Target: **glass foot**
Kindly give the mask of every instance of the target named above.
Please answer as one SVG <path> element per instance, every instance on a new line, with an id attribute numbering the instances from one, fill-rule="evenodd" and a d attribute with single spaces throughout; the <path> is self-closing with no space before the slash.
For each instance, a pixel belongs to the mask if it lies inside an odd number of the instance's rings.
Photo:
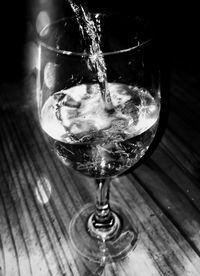
<path id="1" fill-rule="evenodd" d="M 91 261 L 100 263 L 111 262 L 125 258 L 128 254 L 131 251 L 135 248 L 138 237 L 138 232 L 134 221 L 131 215 L 125 207 L 112 202 L 110 203 L 112 212 L 116 221 L 116 227 L 113 228 L 112 233 L 109 233 L 109 237 L 105 239 L 100 235 L 96 237 L 88 226 L 91 222 L 92 216 L 95 210 L 95 206 L 91 204 L 84 206 L 75 216 L 72 220 L 70 224 L 69 232 L 71 241 L 73 246 L 78 253 L 82 256 L 86 258 Z"/>

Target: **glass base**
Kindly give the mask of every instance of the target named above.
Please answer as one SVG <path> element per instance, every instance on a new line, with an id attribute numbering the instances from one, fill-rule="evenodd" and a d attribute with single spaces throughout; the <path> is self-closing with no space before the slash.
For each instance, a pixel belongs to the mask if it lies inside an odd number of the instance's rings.
<path id="1" fill-rule="evenodd" d="M 119 260 L 125 258 L 128 254 L 131 251 L 135 248 L 138 237 L 138 232 L 136 228 L 135 222 L 126 208 L 120 204 L 119 205 L 115 203 L 111 202 L 110 204 L 115 218 L 117 219 L 117 224 L 120 225 L 115 228 L 115 232 L 112 233 L 108 239 L 102 239 L 94 236 L 88 228 L 88 222 L 91 218 L 95 210 L 95 206 L 91 204 L 84 206 L 75 216 L 72 220 L 70 224 L 69 232 L 71 241 L 74 248 L 81 256 L 86 258 L 91 261 L 100 263 L 111 262 Z"/>

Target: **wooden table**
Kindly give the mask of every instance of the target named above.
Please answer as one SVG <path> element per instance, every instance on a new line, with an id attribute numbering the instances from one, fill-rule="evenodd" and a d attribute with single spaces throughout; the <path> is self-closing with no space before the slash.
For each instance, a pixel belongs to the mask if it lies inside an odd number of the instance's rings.
<path id="1" fill-rule="evenodd" d="M 148 156 L 141 165 L 115 180 L 111 187 L 111 200 L 121 200 L 128 208 L 137 222 L 140 233 L 139 241 L 135 249 L 125 260 L 118 263 L 109 263 L 101 267 L 94 263 L 90 263 L 78 256 L 71 246 L 69 240 L 68 229 L 71 218 L 84 204 L 94 201 L 95 189 L 94 181 L 67 168 L 54 156 L 38 124 L 36 113 L 32 105 L 35 97 L 29 75 L 22 87 L 1 84 L 0 148 L 0 276 L 55 276 L 59 275 L 72 276 L 108 275 L 139 276 L 200 276 L 200 126 L 199 122 L 200 110 L 200 69 L 178 67 L 173 69 L 169 79 L 167 92 L 170 97 L 168 102 L 169 112 L 163 134 L 159 143 Z M 17 96 L 17 90 L 25 96 L 24 106 L 21 100 L 21 96 Z"/>

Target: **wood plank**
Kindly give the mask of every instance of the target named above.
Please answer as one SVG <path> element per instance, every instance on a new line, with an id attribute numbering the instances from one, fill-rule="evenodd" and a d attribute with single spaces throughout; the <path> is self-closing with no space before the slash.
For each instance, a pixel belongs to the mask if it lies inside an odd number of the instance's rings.
<path id="1" fill-rule="evenodd" d="M 154 267 L 156 267 L 160 275 L 184 275 L 183 273 L 189 272 L 185 275 L 198 275 L 200 270 L 199 262 L 200 258 L 181 234 L 169 219 L 163 214 L 162 209 L 160 209 L 142 187 L 139 182 L 130 175 L 128 175 L 129 179 L 125 176 L 118 179 L 117 184 L 119 187 L 112 190 L 117 200 L 125 202 L 133 214 L 137 221 L 138 221 L 141 233 L 140 238 L 143 248 L 143 252 L 148 252 L 149 256 L 149 261 L 154 261 Z M 133 262 L 137 267 L 137 261 Z M 137 247 L 135 254 L 137 254 Z M 148 269 L 146 271 L 147 274 Z"/>
<path id="2" fill-rule="evenodd" d="M 53 275 L 57 270 L 61 272 L 66 271 L 69 275 L 70 271 L 70 266 L 66 265 L 68 263 L 65 259 L 65 265 L 62 262 L 63 258 L 60 254 L 67 251 L 66 250 L 62 250 L 62 246 L 60 246 L 58 251 L 58 244 L 63 245 L 65 237 L 63 236 L 59 237 L 58 233 L 56 232 L 54 224 L 55 216 L 54 212 L 51 208 L 51 206 L 46 207 L 46 206 L 41 207 L 37 201 L 37 200 L 34 188 L 37 187 L 37 179 L 39 179 L 38 174 L 36 177 L 36 171 L 34 167 L 26 153 L 23 149 L 24 144 L 19 145 L 20 137 L 15 136 L 13 140 L 15 141 L 11 151 L 13 151 L 14 147 L 17 152 L 15 154 L 17 158 L 16 162 L 19 167 L 15 170 L 18 175 L 20 171 L 23 171 L 23 176 L 26 180 L 21 183 L 20 179 L 20 185 L 24 184 L 24 187 L 18 187 L 18 191 L 21 191 L 20 198 L 20 203 L 23 196 L 22 189 L 28 184 L 30 194 L 28 196 L 28 206 L 33 200 L 33 204 L 36 210 L 32 207 L 29 213 L 39 216 L 39 221 L 34 224 L 39 228 L 37 230 L 38 240 L 44 252 L 42 259 L 46 259 L 49 262 L 55 264 L 55 270 L 56 271 L 52 272 L 48 269 L 49 263 L 47 267 L 47 272 Z M 8 131 L 9 127 L 7 127 L 5 131 L 6 137 L 10 137 Z M 50 258 L 49 259 L 47 252 L 50 252 L 50 248 L 51 250 Z M 17 240 L 19 243 L 17 248 L 20 248 L 21 242 Z M 19 199 L 16 195 L 15 202 L 19 201 Z M 13 225 L 12 218 L 8 218 L 11 220 L 10 224 Z M 7 159 L 11 157 L 9 153 L 7 155 Z M 8 214 L 12 215 L 11 209 Z M 28 174 L 31 169 L 31 175 Z M 68 248 L 68 244 L 64 245 Z M 4 148 L 8 147 L 6 144 Z M 13 131 L 13 128 L 9 129 Z M 27 199 L 24 197 L 24 201 Z M 20 274 L 20 270 L 19 268 L 19 276 Z M 32 217 L 33 221 L 35 218 Z M 12 243 L 14 244 L 15 239 Z M 62 239 L 62 244 L 60 243 Z M 36 268 L 38 266 L 33 266 Z M 44 275 L 43 273 L 39 275 Z M 10 163 L 10 160 L 7 162 Z M 29 167 L 26 165 L 29 164 Z M 23 208 L 23 212 L 25 211 Z M 26 240 L 30 240 L 30 238 Z M 73 274 L 76 275 L 77 273 Z M 6 141 L 6 139 L 3 140 Z M 15 259 L 18 260 L 18 258 Z M 52 264 L 51 267 L 52 270 Z"/>
<path id="3" fill-rule="evenodd" d="M 200 103 L 196 101 L 196 90 L 198 86 L 196 79 L 193 75 L 188 75 L 188 80 L 184 79 L 184 72 L 180 72 L 171 79 L 176 85 L 171 88 L 171 107 L 168 126 L 160 143 L 151 156 L 138 167 L 115 179 L 111 186 L 111 200 L 122 203 L 130 211 L 140 232 L 139 240 L 136 248 L 126 259 L 117 263 L 110 263 L 99 265 L 81 258 L 74 250 L 71 245 L 68 232 L 69 224 L 73 215 L 86 203 L 94 201 L 95 195 L 95 189 L 94 180 L 81 175 L 66 167 L 56 158 L 40 128 L 37 119 L 30 109 L 30 105 L 17 109 L 15 102 L 13 106 L 7 105 L 1 108 L 0 119 L 0 162 L 0 275 L 7 276 L 47 276 L 51 275 L 82 276 L 96 275 L 141 276 L 200 276 L 200 214 L 199 165 L 199 125 L 193 126 Z M 188 104 L 187 114 L 183 114 Z M 181 104 L 180 111 L 176 108 Z"/>

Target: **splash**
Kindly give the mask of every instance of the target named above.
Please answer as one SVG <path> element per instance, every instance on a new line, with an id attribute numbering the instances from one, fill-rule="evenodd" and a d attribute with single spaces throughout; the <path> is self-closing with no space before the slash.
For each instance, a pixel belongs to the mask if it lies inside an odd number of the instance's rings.
<path id="1" fill-rule="evenodd" d="M 101 31 L 100 18 L 98 14 L 97 14 L 92 18 L 91 14 L 88 12 L 87 7 L 80 4 L 78 4 L 71 0 L 67 0 L 76 16 L 83 39 L 85 52 L 89 53 L 88 57 L 86 61 L 87 63 L 88 69 L 96 73 L 97 77 L 100 87 L 103 102 L 107 111 L 112 111 L 113 107 L 108 87 L 107 82 L 107 70 L 105 62 L 102 51 L 100 47 L 101 39 Z"/>

